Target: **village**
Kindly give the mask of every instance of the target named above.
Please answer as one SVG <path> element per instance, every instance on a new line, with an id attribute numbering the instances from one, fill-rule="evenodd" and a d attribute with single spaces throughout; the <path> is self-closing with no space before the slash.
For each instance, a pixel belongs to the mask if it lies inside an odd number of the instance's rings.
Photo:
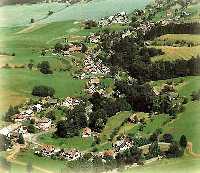
<path id="1" fill-rule="evenodd" d="M 45 55 L 50 52 L 50 54 L 57 58 L 67 59 L 72 55 L 76 53 L 82 54 L 84 58 L 81 65 L 74 60 L 73 62 L 80 72 L 72 75 L 74 79 L 85 81 L 84 93 L 84 97 L 71 97 L 69 96 L 65 98 L 50 96 L 41 97 L 33 100 L 29 99 L 23 104 L 17 107 L 17 111 L 13 111 L 12 117 L 10 120 L 11 124 L 1 129 L 0 134 L 4 136 L 11 142 L 7 149 L 9 150 L 20 144 L 21 145 L 27 147 L 31 146 L 30 150 L 33 151 L 35 156 L 41 157 L 69 161 L 78 161 L 86 157 L 87 154 L 91 154 L 89 161 L 98 158 L 104 163 L 109 162 L 108 157 L 118 161 L 120 157 L 124 156 L 123 154 L 134 150 L 136 157 L 138 153 L 144 157 L 141 164 L 136 158 L 136 165 L 142 165 L 149 159 L 154 159 L 159 160 L 168 156 L 173 152 L 171 134 L 166 134 L 170 136 L 170 140 L 159 137 L 162 133 L 157 128 L 148 139 L 141 136 L 134 137 L 125 132 L 120 135 L 114 133 L 117 131 L 117 133 L 122 125 L 112 130 L 113 139 L 109 138 L 105 143 L 112 143 L 110 149 L 97 150 L 94 146 L 87 150 L 80 150 L 75 147 L 67 148 L 55 146 L 50 144 L 40 143 L 37 139 L 37 135 L 50 133 L 54 135 L 58 127 L 58 121 L 68 121 L 73 124 L 74 118 L 70 122 L 68 117 L 63 116 L 67 112 L 71 112 L 79 106 L 85 103 L 84 114 L 87 123 L 91 117 L 89 117 L 94 111 L 94 106 L 91 101 L 93 97 L 97 97 L 97 105 L 99 100 L 113 99 L 114 101 L 126 98 L 125 94 L 118 91 L 114 91 L 114 86 L 108 94 L 106 87 L 102 86 L 103 79 L 110 78 L 114 81 L 117 81 L 116 73 L 114 77 L 110 75 L 112 70 L 109 65 L 104 63 L 98 56 L 103 50 L 98 46 L 101 42 L 101 33 L 90 33 L 86 41 L 74 42 L 69 42 L 65 36 L 61 43 L 56 44 L 54 48 L 46 49 L 42 52 L 42 57 L 49 57 Z M 134 12 L 136 19 L 137 26 L 127 28 L 119 32 L 120 38 L 125 39 L 126 37 L 135 38 L 140 37 L 140 33 L 144 36 L 153 28 L 159 24 L 165 26 L 171 23 L 179 23 L 179 20 L 183 17 L 192 15 L 183 9 L 177 10 L 175 15 L 171 10 L 167 10 L 165 17 L 159 21 L 150 21 L 145 19 L 145 15 L 153 13 L 157 9 L 164 8 L 166 2 L 161 2 L 144 10 L 139 10 Z M 184 101 L 175 90 L 173 83 L 168 85 L 166 84 L 161 87 L 160 91 L 154 90 L 151 94 L 158 97 L 163 93 L 171 104 L 171 107 L 179 109 L 182 105 Z M 138 116 L 137 112 L 129 110 L 131 113 L 122 123 L 138 127 L 138 131 L 142 131 L 148 122 L 153 120 L 159 113 L 155 111 L 145 119 L 144 117 Z M 98 23 L 98 28 L 108 27 L 114 24 L 118 24 L 121 26 L 129 25 L 131 21 L 125 11 L 108 17 L 102 18 Z M 93 142 L 97 144 L 100 139 L 102 127 L 99 129 L 90 127 L 88 122 L 86 127 L 77 129 L 78 133 L 77 136 L 83 139 L 87 139 L 91 138 Z M 128 75 L 127 88 L 131 86 L 136 80 Z M 55 115 L 58 110 L 62 117 L 57 121 Z M 173 143 L 177 148 L 178 152 L 183 150 L 178 145 Z M 109 117 L 105 120 L 101 119 L 99 124 L 106 122 Z M 155 147 L 159 151 L 154 155 L 153 150 Z M 101 108 L 99 104 L 100 109 L 99 114 L 104 113 Z M 114 52 L 111 49 L 109 56 Z M 95 45 L 95 51 L 91 47 Z M 173 111 L 173 116 L 170 120 L 175 118 Z M 176 154 L 172 153 L 173 156 L 178 157 Z M 148 46 L 148 41 L 144 43 Z M 118 96 L 115 99 L 114 94 Z M 114 112 L 111 106 L 110 110 Z M 137 143 L 138 139 L 141 143 Z M 48 113 L 52 111 L 54 113 Z M 119 81 L 122 82 L 121 78 Z"/>

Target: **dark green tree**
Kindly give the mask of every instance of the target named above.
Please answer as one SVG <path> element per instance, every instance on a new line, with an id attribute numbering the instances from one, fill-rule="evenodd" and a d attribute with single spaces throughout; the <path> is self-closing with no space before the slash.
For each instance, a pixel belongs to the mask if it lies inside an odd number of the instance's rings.
<path id="1" fill-rule="evenodd" d="M 180 139 L 179 143 L 182 148 L 186 148 L 187 144 L 187 139 L 185 135 L 182 135 L 180 138 Z"/>

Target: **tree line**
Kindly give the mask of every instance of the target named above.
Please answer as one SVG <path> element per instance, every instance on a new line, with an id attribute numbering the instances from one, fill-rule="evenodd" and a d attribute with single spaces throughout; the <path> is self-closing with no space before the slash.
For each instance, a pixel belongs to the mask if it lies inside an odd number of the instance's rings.
<path id="1" fill-rule="evenodd" d="M 193 22 L 195 23 L 170 23 L 166 25 L 163 26 L 163 25 L 159 23 L 157 24 L 148 31 L 146 33 L 144 37 L 145 40 L 152 40 L 157 37 L 167 34 L 200 34 L 200 24 L 197 22 Z"/>

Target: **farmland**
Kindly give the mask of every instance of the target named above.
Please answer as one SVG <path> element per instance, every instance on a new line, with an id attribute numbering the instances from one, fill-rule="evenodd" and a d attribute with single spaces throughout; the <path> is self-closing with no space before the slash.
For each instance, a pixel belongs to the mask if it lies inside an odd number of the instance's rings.
<path id="1" fill-rule="evenodd" d="M 130 13 L 137 8 L 142 9 L 150 0 L 129 0 L 125 2 L 121 0 L 94 0 L 87 3 L 80 3 L 67 7 L 61 3 L 22 5 L 0 7 L 0 13 L 5 18 L 0 20 L 1 27 L 0 32 L 0 100 L 4 100 L 0 104 L 0 116 L 5 115 L 5 121 L 16 121 L 32 110 L 31 118 L 22 120 L 24 126 L 32 138 L 18 137 L 19 131 L 11 137 L 17 147 L 21 145 L 13 158 L 9 159 L 9 151 L 4 155 L 12 162 L 11 171 L 27 172 L 27 162 L 32 164 L 33 172 L 59 173 L 67 170 L 68 161 L 77 160 L 69 166 L 81 166 L 84 157 L 88 166 L 92 165 L 96 158 L 102 161 L 104 167 L 110 166 L 105 158 L 109 156 L 121 166 L 141 163 L 145 165 L 125 170 L 124 173 L 139 172 L 155 172 L 165 171 L 176 172 L 184 168 L 183 172 L 190 172 L 200 168 L 198 164 L 200 160 L 185 150 L 184 145 L 178 141 L 184 134 L 188 141 L 192 143 L 194 154 L 200 153 L 200 143 L 198 130 L 200 126 L 200 101 L 191 101 L 191 93 L 200 89 L 199 81 L 200 76 L 187 76 L 183 77 L 177 72 L 178 78 L 170 79 L 170 69 L 176 66 L 166 66 L 166 78 L 163 74 L 160 79 L 166 80 L 153 81 L 152 76 L 144 73 L 150 71 L 147 67 L 158 61 L 165 61 L 188 60 L 200 54 L 200 36 L 189 34 L 169 34 L 161 36 L 151 41 L 144 41 L 133 22 L 121 24 L 117 22 L 103 27 L 94 26 L 88 27 L 84 21 L 88 19 L 97 19 L 124 11 L 131 15 L 136 15 L 142 25 L 142 30 L 149 29 L 148 18 L 142 10 L 132 14 Z M 56 92 L 49 97 L 41 98 L 45 95 L 32 96 L 33 87 L 43 85 L 54 88 Z M 171 143 L 177 148 L 172 153 L 173 159 L 167 159 L 170 154 L 156 148 L 156 144 L 164 141 L 166 147 Z M 48 61 L 51 73 L 43 73 L 40 68 L 42 61 Z M 162 155 L 166 158 L 146 165 L 146 162 L 149 158 L 155 158 Z M 167 13 L 161 9 L 152 21 L 161 19 Z M 137 149 L 141 146 L 149 147 L 148 153 L 144 155 Z M 12 108 L 4 115 L 9 105 L 19 105 L 19 108 Z M 188 8 L 196 16 L 196 6 Z M 163 137 L 165 133 L 172 138 L 170 142 Z M 162 49 L 165 55 L 160 55 L 157 49 Z M 156 70 L 165 69 L 165 63 L 160 67 Z M 28 102 L 24 102 L 30 98 L 36 98 Z M 91 159 L 87 158 L 87 154 L 92 155 Z M 82 51 L 83 45 L 88 50 Z M 31 18 L 36 21 L 30 24 Z M 53 11 L 52 15 L 48 15 L 49 11 Z M 114 164 L 110 169 L 117 168 Z M 151 53 L 159 56 L 150 56 Z M 156 49 L 148 49 L 150 46 Z M 124 15 L 120 13 L 119 18 Z M 150 151 L 151 146 L 155 147 Z M 92 34 L 97 32 L 97 36 Z M 86 36 L 90 36 L 87 41 Z M 5 123 L 0 123 L 1 127 Z M 32 63 L 32 67 L 28 66 Z"/>
<path id="2" fill-rule="evenodd" d="M 59 21 L 75 20 L 98 19 L 102 17 L 107 16 L 114 14 L 118 12 L 125 11 L 129 13 L 133 11 L 134 9 L 139 8 L 143 8 L 150 0 L 139 1 L 141 0 L 126 0 L 126 3 L 119 0 L 93 0 L 92 2 L 86 3 L 75 4 L 66 8 L 66 4 L 55 3 L 45 4 L 22 5 L 0 7 L 0 12 L 1 20 L 1 26 L 25 26 L 30 24 L 30 19 L 33 18 L 40 23 L 49 23 Z M 47 17 L 48 11 L 53 11 L 56 12 L 52 15 Z M 18 15 L 16 17 L 16 11 Z"/>
<path id="3" fill-rule="evenodd" d="M 200 46 L 190 47 L 180 47 L 164 46 L 156 46 L 156 48 L 161 49 L 164 53 L 164 55 L 157 56 L 152 58 L 152 61 L 156 62 L 157 61 L 170 61 L 168 60 L 173 61 L 179 59 L 188 60 L 200 54 Z"/>

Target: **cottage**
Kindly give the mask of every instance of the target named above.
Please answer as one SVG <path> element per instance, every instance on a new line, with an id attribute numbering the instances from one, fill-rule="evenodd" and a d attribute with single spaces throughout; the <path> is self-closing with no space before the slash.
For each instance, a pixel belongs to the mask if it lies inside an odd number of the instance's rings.
<path id="1" fill-rule="evenodd" d="M 98 78 L 91 78 L 89 81 L 89 85 L 99 85 L 100 83 L 100 79 Z"/>
<path id="2" fill-rule="evenodd" d="M 77 99 L 69 97 L 68 96 L 62 104 L 62 106 L 67 107 L 70 109 L 73 109 L 75 107 L 73 106 L 79 105 L 81 101 Z"/>
<path id="3" fill-rule="evenodd" d="M 117 140 L 115 144 L 113 144 L 113 148 L 114 147 L 116 152 L 122 152 L 132 147 L 133 145 L 133 141 L 130 139 L 126 137 L 125 138 L 118 141 Z"/>
<path id="4" fill-rule="evenodd" d="M 110 158 L 110 157 L 114 158 L 115 156 L 114 151 L 112 150 L 107 150 L 103 152 L 102 157 L 105 158 Z"/>
<path id="5" fill-rule="evenodd" d="M 81 153 L 77 150 L 75 149 L 73 149 L 69 151 L 63 151 L 60 153 L 60 157 L 63 159 L 70 161 L 76 160 L 81 157 Z"/>
<path id="6" fill-rule="evenodd" d="M 32 106 L 33 111 L 40 112 L 43 110 L 43 109 L 41 104 L 37 104 Z"/>
<path id="7" fill-rule="evenodd" d="M 43 119 L 39 119 L 36 124 L 37 124 L 36 127 L 41 130 L 45 131 L 49 129 L 51 127 L 51 123 L 52 123 L 51 119 L 45 118 L 41 118 Z"/>
<path id="8" fill-rule="evenodd" d="M 137 114 L 134 114 L 128 118 L 128 122 L 131 123 L 136 124 L 140 121 L 139 120 L 137 116 Z"/>
<path id="9" fill-rule="evenodd" d="M 91 129 L 87 127 L 83 129 L 82 136 L 84 138 L 90 137 L 92 133 Z"/>
<path id="10" fill-rule="evenodd" d="M 50 156 L 54 155 L 55 149 L 53 146 L 49 145 L 45 145 L 41 148 L 40 153 L 41 155 L 47 157 L 52 157 Z"/>

